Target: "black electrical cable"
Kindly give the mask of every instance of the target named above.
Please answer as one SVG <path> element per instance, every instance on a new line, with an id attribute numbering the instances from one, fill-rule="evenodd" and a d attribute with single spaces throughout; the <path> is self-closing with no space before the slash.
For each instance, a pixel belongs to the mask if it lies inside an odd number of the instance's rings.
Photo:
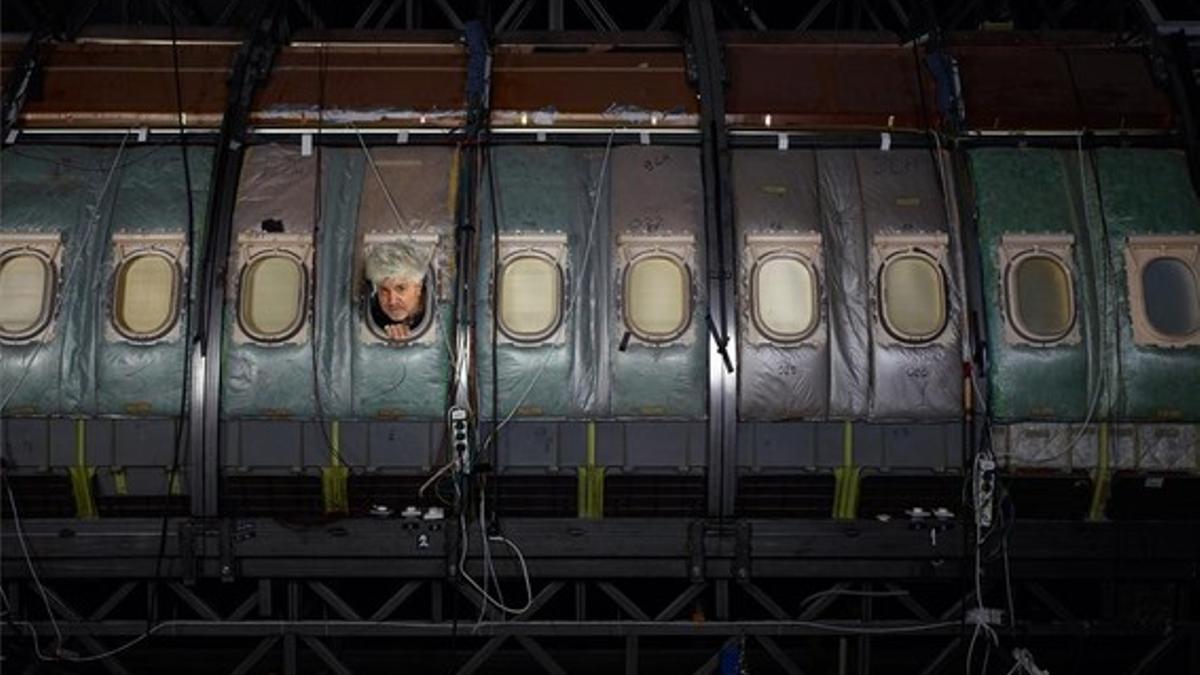
<path id="1" fill-rule="evenodd" d="M 320 343 L 317 296 L 320 290 L 319 279 L 321 264 L 320 254 L 322 249 L 320 244 L 323 218 L 323 159 L 322 146 L 323 116 L 325 105 L 325 88 L 327 69 L 327 50 L 323 45 L 318 52 L 318 102 L 315 156 L 315 170 L 313 204 L 313 225 L 312 242 L 313 258 L 311 275 L 312 285 L 307 310 L 313 325 L 310 353 L 312 372 L 311 382 L 313 399 L 317 414 L 317 422 L 325 444 L 326 453 L 335 458 L 342 467 L 350 469 L 340 453 L 333 454 L 334 444 L 327 427 L 320 389 L 320 372 L 317 345 Z"/>
<path id="2" fill-rule="evenodd" d="M 194 342 L 199 338 L 192 335 L 193 318 L 192 305 L 193 278 L 196 271 L 195 240 L 195 218 L 188 146 L 183 109 L 181 75 L 176 24 L 173 13 L 170 13 L 173 73 L 180 148 L 182 158 L 187 215 L 186 250 L 188 261 L 183 300 L 186 305 L 184 320 L 184 334 L 183 384 L 180 394 L 179 420 L 176 426 L 168 484 L 164 495 L 158 548 L 155 561 L 155 580 L 147 592 L 147 624 L 146 633 L 150 632 L 156 613 L 157 591 L 162 579 L 162 566 L 165 556 L 170 513 L 172 486 L 179 480 L 180 454 L 185 429 L 190 410 L 191 354 Z"/>
<path id="3" fill-rule="evenodd" d="M 498 528 L 500 517 L 499 501 L 500 481 L 498 476 L 499 466 L 500 420 L 498 386 L 498 347 L 499 275 L 498 271 L 500 259 L 499 253 L 501 224 L 498 205 L 499 195 L 499 188 L 494 167 L 494 159 L 490 142 L 485 148 L 485 158 L 489 179 L 489 202 L 491 214 L 492 237 L 491 286 L 491 318 L 490 327 L 491 347 L 490 358 L 492 427 L 489 434 L 491 459 L 493 478 L 491 515 Z"/>

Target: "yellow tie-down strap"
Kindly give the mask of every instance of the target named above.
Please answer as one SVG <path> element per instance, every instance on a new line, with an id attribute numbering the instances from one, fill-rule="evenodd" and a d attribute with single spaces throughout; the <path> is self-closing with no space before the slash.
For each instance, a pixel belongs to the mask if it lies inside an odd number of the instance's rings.
<path id="1" fill-rule="evenodd" d="M 596 465 L 596 433 L 594 421 L 589 421 L 587 429 L 586 464 L 578 468 L 577 511 L 580 519 L 602 519 L 604 511 L 604 501 L 605 467 Z"/>
<path id="2" fill-rule="evenodd" d="M 81 519 L 95 519 L 99 516 L 93 489 L 93 482 L 96 472 L 94 467 L 88 466 L 86 448 L 86 424 L 84 419 L 75 419 L 75 434 L 76 448 L 75 465 L 69 468 L 69 473 L 72 486 L 72 492 L 76 510 L 76 516 Z"/>
<path id="3" fill-rule="evenodd" d="M 854 466 L 853 447 L 853 422 L 846 420 L 843 427 L 843 461 L 842 466 L 835 468 L 835 492 L 832 516 L 835 520 L 852 520 L 857 518 L 860 489 L 861 467 Z"/>
<path id="4" fill-rule="evenodd" d="M 330 439 L 330 464 L 322 469 L 322 491 L 324 510 L 326 514 L 348 514 L 348 469 L 342 462 L 340 451 L 340 426 L 338 421 L 334 420 L 331 424 Z"/>
<path id="5" fill-rule="evenodd" d="M 1093 479 L 1093 492 L 1088 515 L 1088 521 L 1096 522 L 1104 520 L 1107 502 L 1110 495 L 1111 479 L 1111 459 L 1109 445 L 1109 430 L 1107 422 L 1102 422 L 1099 427 L 1098 450 L 1098 460 Z"/>

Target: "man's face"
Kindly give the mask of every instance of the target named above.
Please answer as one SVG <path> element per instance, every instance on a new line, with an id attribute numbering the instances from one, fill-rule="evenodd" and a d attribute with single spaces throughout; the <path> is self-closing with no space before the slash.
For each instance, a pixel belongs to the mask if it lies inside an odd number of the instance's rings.
<path id="1" fill-rule="evenodd" d="M 379 306 L 392 321 L 399 322 L 404 322 L 421 310 L 423 285 L 422 279 L 402 279 L 394 277 L 388 277 L 377 288 Z"/>

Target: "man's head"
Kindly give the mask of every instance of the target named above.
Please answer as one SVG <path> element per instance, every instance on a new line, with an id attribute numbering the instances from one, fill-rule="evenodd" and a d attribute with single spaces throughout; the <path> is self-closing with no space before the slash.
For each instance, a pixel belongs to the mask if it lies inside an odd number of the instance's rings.
<path id="1" fill-rule="evenodd" d="M 394 322 L 406 322 L 423 311 L 423 287 L 427 261 L 418 251 L 406 243 L 396 242 L 373 247 L 366 258 L 366 275 L 376 293 L 380 309 Z"/>

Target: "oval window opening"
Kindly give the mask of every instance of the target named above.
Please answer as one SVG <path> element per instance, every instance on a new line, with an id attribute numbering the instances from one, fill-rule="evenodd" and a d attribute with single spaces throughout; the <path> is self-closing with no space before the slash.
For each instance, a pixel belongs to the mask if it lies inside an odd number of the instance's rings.
<path id="1" fill-rule="evenodd" d="M 20 253 L 0 258 L 0 337 L 17 340 L 31 338 L 43 330 L 49 320 L 54 274 L 50 263 L 40 256 L 29 253 Z"/>
<path id="2" fill-rule="evenodd" d="M 1195 274 L 1185 262 L 1173 257 L 1159 257 L 1146 264 L 1142 272 L 1142 291 L 1147 320 L 1156 331 L 1169 337 L 1186 337 L 1200 329 L 1200 295 Z"/>
<path id="3" fill-rule="evenodd" d="M 933 338 L 942 331 L 946 318 L 946 304 L 943 275 L 935 262 L 922 255 L 909 253 L 896 256 L 884 264 L 881 283 L 882 318 L 885 327 L 895 338 L 908 342 L 922 342 Z"/>
<path id="4" fill-rule="evenodd" d="M 179 279 L 176 265 L 167 257 L 156 254 L 143 254 L 132 257 L 121 264 L 117 273 L 115 293 L 114 323 L 119 333 L 128 338 L 136 340 L 144 340 L 157 338 L 169 331 L 174 324 L 178 313 L 177 295 Z"/>
<path id="5" fill-rule="evenodd" d="M 560 267 L 552 261 L 536 255 L 526 254 L 512 257 L 503 265 L 500 276 L 499 303 L 499 326 L 506 336 L 516 341 L 533 342 L 544 339 L 556 330 L 561 320 L 562 278 Z"/>
<path id="6" fill-rule="evenodd" d="M 1015 308 L 1010 307 L 1010 312 L 1016 320 L 1016 327 L 1030 339 L 1040 341 L 1053 341 L 1064 337 L 1072 326 L 1074 313 L 1072 291 L 1069 273 L 1060 261 L 1047 255 L 1027 255 L 1017 262 L 1012 271 L 1013 278 L 1010 282 L 1010 299 L 1015 300 Z"/>
<path id="7" fill-rule="evenodd" d="M 757 265 L 753 278 L 754 313 L 753 318 L 759 331 L 772 340 L 779 342 L 795 342 L 807 336 L 817 324 L 817 288 L 814 274 L 810 265 L 798 256 L 786 254 L 769 254 Z"/>
<path id="8" fill-rule="evenodd" d="M 436 284 L 433 280 L 434 271 L 430 268 L 422 282 L 422 308 L 419 318 L 413 319 L 408 336 L 402 339 L 392 339 L 387 333 L 387 326 L 390 321 L 379 306 L 377 297 L 368 285 L 364 287 L 363 302 L 363 312 L 369 330 L 377 337 L 390 343 L 408 343 L 422 336 L 433 323 L 437 310 Z"/>
<path id="9" fill-rule="evenodd" d="M 637 259 L 627 268 L 625 282 L 625 317 L 627 326 L 638 338 L 651 342 L 664 342 L 678 337 L 687 327 L 690 311 L 689 275 L 683 264 L 671 257 L 651 254 Z"/>
<path id="10" fill-rule="evenodd" d="M 244 268 L 240 294 L 239 320 L 246 333 L 256 340 L 269 342 L 285 340 L 293 335 L 300 327 L 304 314 L 305 286 L 305 273 L 301 264 L 291 256 L 277 255 L 268 255 L 255 260 Z"/>

